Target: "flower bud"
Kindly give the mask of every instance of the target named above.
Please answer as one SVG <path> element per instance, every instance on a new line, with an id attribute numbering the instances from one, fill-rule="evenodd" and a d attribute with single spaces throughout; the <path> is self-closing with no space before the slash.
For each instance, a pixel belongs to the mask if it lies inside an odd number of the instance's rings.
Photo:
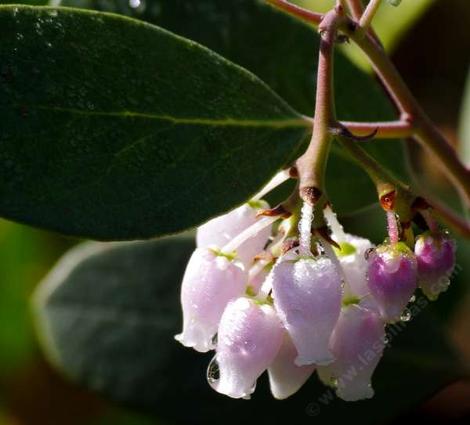
<path id="1" fill-rule="evenodd" d="M 418 283 L 424 293 L 429 299 L 433 300 L 437 299 L 438 295 L 446 290 L 449 284 L 449 278 L 455 265 L 455 241 L 445 236 L 434 236 L 430 234 L 423 234 L 418 237 L 415 246 L 415 252 L 417 260 L 418 270 Z"/>
<path id="2" fill-rule="evenodd" d="M 385 321 L 390 322 L 394 322 L 399 321 L 404 310 L 415 290 L 417 285 L 417 264 L 415 256 L 409 248 L 403 243 L 398 243 L 393 245 L 381 245 L 374 252 L 369 255 L 368 262 L 368 287 L 378 306 L 380 313 Z"/>
<path id="3" fill-rule="evenodd" d="M 264 209 L 270 207 L 265 201 L 254 201 L 245 204 L 235 209 L 224 215 L 217 217 L 202 225 L 198 228 L 196 240 L 198 247 L 209 247 L 214 246 L 221 248 L 242 232 L 254 224 L 257 220 L 256 216 L 259 209 Z M 248 239 L 237 248 L 237 257 L 244 263 L 248 265 L 253 261 L 253 258 L 263 250 L 271 234 L 272 226 L 267 226 L 252 237 Z"/>
<path id="4" fill-rule="evenodd" d="M 196 248 L 187 266 L 181 287 L 181 300 L 183 312 L 183 332 L 174 338 L 187 347 L 192 347 L 199 352 L 205 352 L 214 349 L 213 338 L 216 333 L 223 312 L 228 302 L 244 294 L 247 277 L 247 274 L 240 263 L 215 252 L 211 249 L 205 248 Z"/>
<path id="5" fill-rule="evenodd" d="M 373 311 L 363 308 L 357 305 L 350 305 L 342 309 L 338 322 L 331 337 L 330 346 L 336 360 L 330 365 L 318 368 L 319 377 L 326 384 L 335 387 L 337 396 L 346 401 L 354 401 L 371 398 L 374 393 L 371 384 L 371 378 L 384 350 L 385 338 L 384 323 L 378 314 Z"/>
<path id="6" fill-rule="evenodd" d="M 297 351 L 289 335 L 285 331 L 283 342 L 279 351 L 275 359 L 268 369 L 269 379 L 271 391 L 274 397 L 280 400 L 288 398 L 299 390 L 312 374 L 315 369 L 314 365 L 304 366 L 299 366 L 295 365 L 294 361 L 297 356 Z"/>
<path id="7" fill-rule="evenodd" d="M 270 277 L 272 281 L 274 304 L 280 318 L 291 337 L 298 354 L 294 363 L 299 366 L 314 364 L 326 364 L 334 360 L 328 348 L 328 342 L 339 315 L 341 306 L 341 277 L 334 263 L 327 256 L 316 258 L 297 258 L 292 261 L 281 258 L 272 271 Z"/>
<path id="8" fill-rule="evenodd" d="M 266 304 L 260 305 L 252 299 L 244 298 L 238 298 L 227 305 L 220 322 L 216 355 L 208 370 L 208 380 L 212 387 L 218 392 L 234 398 L 248 398 L 254 391 L 257 379 L 263 373 L 276 357 L 282 343 L 284 330 L 273 308 Z M 218 379 L 214 379 L 212 371 L 214 365 L 218 366 Z"/>

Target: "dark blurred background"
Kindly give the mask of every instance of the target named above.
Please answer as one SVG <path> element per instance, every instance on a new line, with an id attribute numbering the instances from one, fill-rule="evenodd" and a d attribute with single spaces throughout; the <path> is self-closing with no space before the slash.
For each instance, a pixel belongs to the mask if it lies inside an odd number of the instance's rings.
<path id="1" fill-rule="evenodd" d="M 0 425 L 140 425 L 160 423 L 154 419 L 121 409 L 67 382 L 46 363 L 35 339 L 34 326 L 30 312 L 29 297 L 37 284 L 63 252 L 79 241 L 73 240 L 6 221 L 0 221 Z M 465 120 L 470 121 L 470 109 L 463 114 L 462 107 L 470 61 L 470 0 L 437 0 L 431 2 L 409 30 L 394 47 L 393 58 L 415 94 L 434 120 L 457 147 L 460 131 Z M 413 421 L 422 421 L 428 424 L 470 424 L 470 381 L 460 380 L 443 389 L 432 398 L 397 420 L 401 424 Z M 457 276 L 452 289 L 441 298 L 439 311 L 445 319 L 448 335 L 466 366 L 470 364 L 470 287 L 469 270 Z M 412 160 L 415 168 L 432 190 L 447 194 L 452 194 L 445 179 L 432 162 L 417 146 L 411 146 Z M 383 217 L 376 209 L 368 213 L 368 235 L 377 239 L 383 235 Z M 469 269 L 468 256 L 470 249 L 468 242 L 461 241 L 459 246 L 461 266 Z M 347 222 L 348 228 L 360 231 L 364 218 L 351 217 Z M 381 28 L 394 25 L 394 20 L 382 18 L 379 23 Z M 446 297 L 451 298 L 458 301 L 446 302 Z M 453 196 L 448 197 L 458 206 Z M 416 0 L 403 0 L 404 4 Z M 467 146 L 470 141 L 467 133 Z"/>

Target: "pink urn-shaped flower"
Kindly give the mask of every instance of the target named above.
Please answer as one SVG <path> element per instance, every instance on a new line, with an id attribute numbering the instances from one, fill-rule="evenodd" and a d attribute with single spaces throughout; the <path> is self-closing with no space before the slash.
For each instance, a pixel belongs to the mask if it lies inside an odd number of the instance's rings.
<path id="1" fill-rule="evenodd" d="M 424 293 L 430 300 L 436 300 L 440 293 L 445 291 L 449 285 L 449 278 L 455 266 L 455 241 L 444 235 L 435 236 L 427 233 L 419 236 L 416 241 L 415 250 L 418 268 L 418 284 Z"/>
<path id="2" fill-rule="evenodd" d="M 240 262 L 208 248 L 196 248 L 187 266 L 181 287 L 181 301 L 183 312 L 183 332 L 174 337 L 186 347 L 191 347 L 200 352 L 205 352 L 214 348 L 213 338 L 217 331 L 221 317 L 225 308 L 230 301 L 244 294 L 247 278 L 247 274 Z"/>
<path id="3" fill-rule="evenodd" d="M 297 351 L 289 335 L 285 331 L 282 345 L 275 359 L 269 367 L 268 372 L 271 391 L 274 397 L 279 400 L 288 398 L 299 390 L 313 373 L 315 369 L 314 365 L 302 366 L 297 366 L 294 362 L 297 356 Z"/>
<path id="4" fill-rule="evenodd" d="M 251 299 L 243 297 L 229 303 L 224 312 L 219 326 L 217 348 L 216 355 L 208 370 L 208 379 L 211 386 L 218 392 L 234 398 L 249 398 L 254 389 L 258 378 L 274 360 L 282 344 L 284 331 L 273 307 L 267 304 L 261 304 Z M 214 377 L 213 368 L 218 368 L 218 377 Z"/>
<path id="5" fill-rule="evenodd" d="M 198 247 L 213 247 L 222 248 L 238 235 L 256 223 L 257 219 L 257 213 L 260 209 L 264 209 L 270 207 L 265 201 L 252 201 L 235 209 L 224 215 L 217 217 L 202 225 L 198 229 L 196 238 Z M 244 264 L 249 265 L 253 261 L 254 257 L 262 251 L 270 236 L 272 226 L 267 226 L 241 244 L 237 249 L 237 256 Z"/>
<path id="6" fill-rule="evenodd" d="M 382 245 L 369 255 L 368 262 L 368 287 L 371 294 L 377 303 L 380 313 L 384 320 L 391 323 L 399 321 L 405 308 L 413 294 L 417 286 L 417 263 L 414 253 L 403 243 L 399 242 L 391 245 Z"/>
<path id="7" fill-rule="evenodd" d="M 371 378 L 384 350 L 385 342 L 384 322 L 376 312 L 363 308 L 358 305 L 350 305 L 343 308 L 339 319 L 331 338 L 330 346 L 335 358 L 334 362 L 330 365 L 318 368 L 319 377 L 325 384 L 335 387 L 338 397 L 346 401 L 354 401 L 371 398 L 374 394 L 371 384 Z"/>
<path id="8" fill-rule="evenodd" d="M 292 260 L 287 258 L 280 259 L 271 272 L 274 305 L 284 326 L 288 332 L 296 349 L 298 354 L 294 362 L 299 366 L 314 364 L 326 364 L 334 360 L 328 346 L 328 342 L 340 312 L 342 294 L 340 273 L 334 263 L 326 255 L 316 258 L 305 258 L 299 257 Z"/>

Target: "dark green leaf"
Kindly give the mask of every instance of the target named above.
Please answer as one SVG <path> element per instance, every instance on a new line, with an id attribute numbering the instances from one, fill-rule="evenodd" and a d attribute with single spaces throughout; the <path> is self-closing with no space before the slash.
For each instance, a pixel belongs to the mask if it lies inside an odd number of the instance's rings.
<path id="1" fill-rule="evenodd" d="M 313 115 L 314 106 L 319 39 L 315 29 L 274 9 L 261 0 L 147 0 L 134 10 L 127 0 L 106 1 L 100 0 L 62 0 L 62 4 L 116 12 L 132 16 L 156 24 L 188 38 L 197 41 L 256 74 L 300 112 L 309 116 Z M 389 100 L 371 76 L 361 71 L 339 52 L 336 56 L 336 104 L 340 120 L 367 120 L 372 121 L 393 119 L 395 114 Z M 342 152 L 336 146 L 329 161 L 327 185 L 330 197 L 339 213 L 347 213 L 377 201 L 376 192 L 367 175 L 352 162 L 348 154 Z M 397 175 L 406 179 L 407 173 L 401 143 L 391 141 L 377 141 L 366 146 L 367 150 Z"/>
<path id="2" fill-rule="evenodd" d="M 197 44 L 150 25 L 114 15 L 77 10 L 0 6 L 0 113 L 2 117 L 0 140 L 0 214 L 8 218 L 69 234 L 101 239 L 136 239 L 180 231 L 198 224 L 245 201 L 276 172 L 299 147 L 309 129 L 306 122 L 255 76 Z"/>
<path id="3" fill-rule="evenodd" d="M 41 286 L 35 298 L 35 309 L 44 347 L 57 367 L 77 382 L 114 400 L 154 414 L 160 419 L 170 424 L 233 424 L 261 422 L 271 424 L 309 424 L 318 419 L 311 416 L 320 413 L 321 423 L 341 423 L 356 420 L 365 425 L 383 423 L 416 405 L 458 375 L 458 366 L 441 333 L 423 307 L 417 314 L 417 318 L 391 334 L 391 348 L 387 350 L 374 379 L 376 394 L 372 400 L 355 403 L 343 403 L 313 377 L 296 396 L 284 402 L 274 401 L 268 391 L 265 379 L 261 379 L 252 401 L 228 399 L 215 393 L 205 381 L 205 370 L 212 354 L 202 355 L 180 346 L 172 337 L 180 330 L 179 284 L 188 258 L 194 246 L 190 239 L 170 238 L 158 241 L 116 245 L 86 244 L 66 256 Z"/>

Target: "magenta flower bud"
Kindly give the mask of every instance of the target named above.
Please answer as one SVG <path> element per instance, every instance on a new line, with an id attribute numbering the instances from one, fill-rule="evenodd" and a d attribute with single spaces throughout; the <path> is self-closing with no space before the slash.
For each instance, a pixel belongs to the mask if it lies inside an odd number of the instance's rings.
<path id="1" fill-rule="evenodd" d="M 196 239 L 198 247 L 213 247 L 222 248 L 238 235 L 251 226 L 257 221 L 257 212 L 261 209 L 269 208 L 269 205 L 263 201 L 254 201 L 245 204 L 226 214 L 215 218 L 200 226 L 197 231 L 197 235 Z M 237 248 L 237 257 L 244 263 L 248 265 L 252 262 L 255 256 L 263 250 L 271 234 L 272 226 L 268 226 L 244 242 Z"/>
<path id="2" fill-rule="evenodd" d="M 181 291 L 181 300 L 183 312 L 183 332 L 174 338 L 187 347 L 191 347 L 200 352 L 205 352 L 214 348 L 213 338 L 217 331 L 221 316 L 227 304 L 232 300 L 244 294 L 247 278 L 247 274 L 239 262 L 217 253 L 211 249 L 205 248 L 198 248 L 194 252 L 187 266 L 183 279 Z"/>
<path id="3" fill-rule="evenodd" d="M 437 299 L 438 295 L 449 287 L 449 278 L 455 266 L 455 241 L 445 236 L 433 236 L 429 233 L 418 236 L 415 247 L 415 252 L 417 260 L 418 270 L 418 283 L 424 293 L 429 299 L 433 300 Z"/>
<path id="4" fill-rule="evenodd" d="M 218 331 L 218 339 L 216 355 L 208 370 L 208 380 L 211 386 L 218 392 L 234 398 L 249 398 L 254 391 L 257 379 L 274 360 L 282 344 L 284 330 L 274 309 L 269 305 L 265 304 L 261 305 L 254 300 L 243 297 L 233 301 L 228 304 L 223 314 Z M 218 377 L 214 377 L 214 367 L 218 367 Z"/>
<path id="5" fill-rule="evenodd" d="M 324 256 L 316 259 L 310 258 L 280 259 L 273 269 L 269 277 L 272 282 L 274 305 L 297 350 L 298 354 L 294 362 L 299 366 L 314 364 L 326 364 L 334 360 L 328 348 L 328 342 L 340 312 L 342 291 L 340 274 L 333 262 L 328 257 Z"/>
<path id="6" fill-rule="evenodd" d="M 297 351 L 289 335 L 285 331 L 283 342 L 279 351 L 275 359 L 268 369 L 269 381 L 272 394 L 275 398 L 280 400 L 288 398 L 299 390 L 313 373 L 315 369 L 314 365 L 304 366 L 299 366 L 295 365 L 294 361 L 297 356 Z"/>
<path id="7" fill-rule="evenodd" d="M 318 375 L 325 384 L 335 387 L 337 396 L 346 401 L 354 401 L 371 398 L 374 393 L 371 384 L 371 378 L 384 350 L 385 340 L 384 322 L 376 312 L 363 308 L 358 305 L 350 305 L 343 308 L 337 324 L 331 338 L 330 346 L 336 360 L 330 365 L 318 368 Z"/>
<path id="8" fill-rule="evenodd" d="M 411 250 L 403 243 L 399 243 L 392 245 L 381 245 L 374 252 L 369 255 L 368 262 L 368 287 L 378 306 L 380 313 L 386 322 L 393 322 L 399 321 L 405 308 L 413 294 L 417 286 L 417 262 L 415 257 Z"/>

